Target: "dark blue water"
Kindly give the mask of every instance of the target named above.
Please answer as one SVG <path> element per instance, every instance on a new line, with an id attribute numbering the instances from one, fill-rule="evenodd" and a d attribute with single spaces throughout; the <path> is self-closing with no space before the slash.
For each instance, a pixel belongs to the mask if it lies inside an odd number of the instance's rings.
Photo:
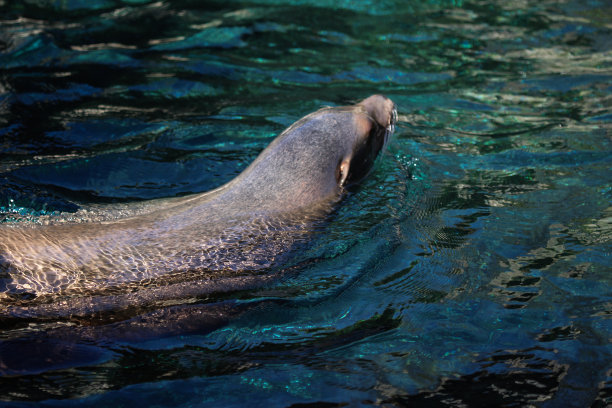
<path id="1" fill-rule="evenodd" d="M 216 327 L 157 337 L 151 330 L 136 340 L 107 335 L 97 317 L 0 320 L 0 400 L 7 406 L 247 406 L 478 406 L 603 407 L 612 404 L 612 57 L 612 5 L 605 1 L 268 1 L 0 0 L 0 219 L 5 223 L 93 222 L 118 216 L 134 202 L 206 191 L 232 179 L 287 125 L 322 106 L 352 103 L 374 93 L 384 93 L 397 103 L 400 121 L 394 139 L 368 179 L 352 191 L 300 255 L 296 271 L 262 289 L 183 301 L 192 308 L 222 305 L 233 318 Z M 164 329 L 173 323 L 162 318 L 154 326 Z"/>

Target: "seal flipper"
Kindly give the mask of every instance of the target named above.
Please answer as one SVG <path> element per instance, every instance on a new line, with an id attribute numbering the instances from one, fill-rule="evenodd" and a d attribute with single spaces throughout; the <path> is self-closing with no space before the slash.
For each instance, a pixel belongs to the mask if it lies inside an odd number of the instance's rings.
<path id="1" fill-rule="evenodd" d="M 348 158 L 344 158 L 340 163 L 338 167 L 337 174 L 338 172 L 337 177 L 338 185 L 342 187 L 345 185 L 347 179 L 349 174 L 350 164 L 350 159 Z"/>

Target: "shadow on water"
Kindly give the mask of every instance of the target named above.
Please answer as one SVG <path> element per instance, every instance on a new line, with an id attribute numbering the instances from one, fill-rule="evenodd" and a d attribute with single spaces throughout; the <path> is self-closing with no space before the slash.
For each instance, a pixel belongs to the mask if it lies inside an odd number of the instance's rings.
<path id="1" fill-rule="evenodd" d="M 166 318 L 173 321 L 165 324 L 149 325 L 144 317 L 128 325 L 110 325 L 97 328 L 86 327 L 79 330 L 67 327 L 53 329 L 31 337 L 25 336 L 13 341 L 5 341 L 1 344 L 3 356 L 11 356 L 2 363 L 14 364 L 11 371 L 3 372 L 6 377 L 2 387 L 4 395 L 17 396 L 27 394 L 29 400 L 43 400 L 59 396 L 71 398 L 87 395 L 95 388 L 119 389 L 127 385 L 162 380 L 188 378 L 195 376 L 221 376 L 237 374 L 255 367 L 278 361 L 291 362 L 306 362 L 314 366 L 326 364 L 317 354 L 396 328 L 399 324 L 392 310 L 386 310 L 381 314 L 333 333 L 293 344 L 270 344 L 262 343 L 248 350 L 214 350 L 188 345 L 167 350 L 150 350 L 133 347 L 140 342 L 159 338 L 157 331 L 163 331 L 164 335 L 173 334 L 187 335 L 196 333 L 202 335 L 226 325 L 230 319 L 245 319 L 244 314 L 255 314 L 265 309 L 279 306 L 283 303 L 266 301 L 253 305 L 217 305 L 206 307 L 178 307 L 173 313 L 165 309 L 166 316 L 155 316 L 154 319 Z M 112 356 L 112 364 L 96 364 L 106 359 Z M 77 371 L 65 368 L 79 367 Z M 106 350 L 110 341 L 114 345 Z"/>
<path id="2" fill-rule="evenodd" d="M 515 350 L 508 352 L 500 352 L 480 361 L 480 371 L 458 378 L 444 379 L 436 390 L 423 392 L 416 395 L 394 396 L 384 402 L 394 405 L 419 407 L 424 406 L 456 406 L 463 405 L 479 407 L 500 406 L 523 406 L 542 402 L 542 395 L 549 395 L 555 392 L 566 373 L 566 367 L 558 364 L 553 360 L 544 359 L 538 356 L 531 350 Z M 550 354 L 552 350 L 539 349 L 537 354 Z"/>
<path id="3" fill-rule="evenodd" d="M 394 140 L 367 180 L 349 193 L 325 224 L 270 274 L 274 278 L 244 290 L 197 292 L 197 277 L 174 280 L 179 296 L 156 298 L 151 286 L 134 290 L 140 297 L 128 307 L 117 307 L 124 299 L 103 292 L 63 299 L 0 296 L 13 313 L 0 312 L 0 400 L 9 405 L 80 405 L 241 406 L 247 397 L 251 406 L 609 406 L 612 402 L 612 350 L 610 346 L 610 260 L 612 233 L 610 74 L 611 46 L 610 6 L 604 2 L 546 1 L 301 1 L 268 0 L 255 2 L 29 0 L 25 2 L 0 1 L 0 223 L 9 225 L 74 224 L 110 221 L 147 211 L 151 199 L 182 196 L 214 189 L 239 174 L 282 129 L 321 106 L 353 103 L 372 93 L 384 93 L 397 104 L 400 118 Z"/>

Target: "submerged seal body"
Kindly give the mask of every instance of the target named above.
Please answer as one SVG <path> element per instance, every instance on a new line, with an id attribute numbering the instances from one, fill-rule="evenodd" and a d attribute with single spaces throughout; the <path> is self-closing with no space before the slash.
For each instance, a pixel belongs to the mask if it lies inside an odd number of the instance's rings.
<path id="1" fill-rule="evenodd" d="M 328 212 L 342 195 L 345 186 L 361 180 L 369 171 L 393 130 L 397 115 L 393 101 L 381 95 L 374 95 L 354 105 L 321 109 L 301 119 L 284 131 L 235 179 L 211 192 L 171 200 L 155 206 L 147 213 L 108 222 L 24 227 L 4 225 L 0 227 L 0 292 L 0 314 L 19 314 L 14 299 L 41 299 L 46 309 L 94 308 L 92 300 L 79 302 L 79 298 L 96 296 L 99 308 L 126 307 L 132 303 L 158 301 L 173 297 L 178 293 L 201 293 L 249 287 L 265 281 L 267 276 L 253 272 L 274 266 L 282 254 L 305 238 L 311 224 Z"/>

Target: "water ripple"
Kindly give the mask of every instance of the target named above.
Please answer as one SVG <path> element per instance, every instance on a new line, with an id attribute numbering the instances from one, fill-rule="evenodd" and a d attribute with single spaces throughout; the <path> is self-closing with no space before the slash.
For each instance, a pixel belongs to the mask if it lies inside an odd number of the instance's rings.
<path id="1" fill-rule="evenodd" d="M 148 212 L 155 198 L 171 206 L 172 197 L 211 190 L 238 175 L 277 134 L 300 117 L 323 106 L 350 104 L 372 93 L 384 93 L 398 105 L 397 133 L 370 176 L 361 185 L 350 187 L 341 205 L 275 270 L 278 278 L 253 290 L 200 293 L 187 275 L 167 284 L 184 285 L 184 295 L 118 311 L 106 295 L 63 299 L 74 311 L 88 302 L 107 302 L 103 314 L 59 313 L 35 319 L 36 310 L 62 310 L 53 299 L 0 293 L 0 399 L 6 403 L 29 402 L 81 405 L 143 404 L 228 406 L 243 405 L 246 394 L 252 406 L 478 404 L 610 406 L 610 261 L 612 233 L 610 65 L 612 61 L 610 7 L 602 2 L 558 1 L 397 1 L 265 0 L 256 3 L 128 0 L 0 1 L 0 228 L 110 221 Z M 0 265 L 0 285 L 5 286 L 10 272 Z"/>

